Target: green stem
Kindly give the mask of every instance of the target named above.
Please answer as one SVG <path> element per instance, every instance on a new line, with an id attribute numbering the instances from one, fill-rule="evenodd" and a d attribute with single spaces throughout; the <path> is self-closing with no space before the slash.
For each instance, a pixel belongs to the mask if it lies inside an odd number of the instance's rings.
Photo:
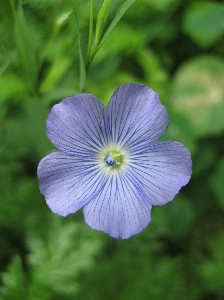
<path id="1" fill-rule="evenodd" d="M 81 36 L 79 24 L 78 18 L 75 9 L 74 12 L 76 23 L 77 31 L 78 47 L 79 53 L 80 71 L 80 93 L 83 93 L 85 88 L 86 82 L 86 72 L 85 63 L 82 50 L 81 43 Z"/>
<path id="2" fill-rule="evenodd" d="M 92 63 L 93 60 L 97 52 L 97 48 L 95 51 L 95 48 L 93 52 L 92 50 L 92 53 L 88 60 L 86 64 L 86 74 L 88 74 L 88 72 Z"/>
<path id="3" fill-rule="evenodd" d="M 89 60 L 91 56 L 92 45 L 93 37 L 93 31 L 94 15 L 94 0 L 90 0 L 90 14 L 89 31 L 88 48 L 87 54 L 86 67 L 87 67 Z"/>

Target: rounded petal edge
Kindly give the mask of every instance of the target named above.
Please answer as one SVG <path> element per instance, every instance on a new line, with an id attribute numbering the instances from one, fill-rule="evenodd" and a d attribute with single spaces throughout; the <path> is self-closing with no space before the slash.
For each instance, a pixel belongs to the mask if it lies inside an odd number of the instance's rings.
<path id="1" fill-rule="evenodd" d="M 88 157 L 80 157 L 72 156 L 62 152 L 53 152 L 42 159 L 39 163 L 37 173 L 38 175 L 40 192 L 44 195 L 47 204 L 52 211 L 57 214 L 63 216 L 74 213 L 85 205 L 94 198 L 105 183 L 105 178 L 94 163 L 91 164 L 92 158 L 88 159 Z"/>
<path id="2" fill-rule="evenodd" d="M 129 83 L 118 86 L 110 100 L 108 107 L 108 120 L 112 142 L 128 147 L 133 147 L 141 143 L 157 141 L 164 133 L 167 129 L 169 122 L 168 114 L 166 108 L 160 102 L 158 94 L 148 87 L 142 84 L 132 83 Z"/>
<path id="3" fill-rule="evenodd" d="M 105 232 L 115 238 L 127 239 L 136 234 L 140 233 L 151 221 L 151 211 L 152 205 L 147 200 L 144 194 L 136 187 L 135 183 L 131 181 L 125 176 L 121 176 L 112 176 L 107 182 L 105 186 L 95 198 L 84 207 L 84 215 L 85 221 L 91 228 Z"/>
<path id="4" fill-rule="evenodd" d="M 152 143 L 138 149 L 132 156 L 130 163 L 130 170 L 131 176 L 135 179 L 139 186 L 147 196 L 152 205 L 162 205 L 173 200 L 174 196 L 179 192 L 179 190 L 189 182 L 192 172 L 192 164 L 191 155 L 188 149 L 182 144 L 178 142 L 159 142 L 157 143 Z"/>
<path id="5" fill-rule="evenodd" d="M 73 97 L 68 97 L 61 102 L 53 106 L 47 120 L 47 136 L 58 149 L 69 154 L 77 154 L 81 155 L 84 153 L 95 152 L 102 148 L 107 142 L 107 137 L 105 119 L 106 110 L 101 101 L 93 95 L 83 93 L 85 94 L 79 94 Z"/>

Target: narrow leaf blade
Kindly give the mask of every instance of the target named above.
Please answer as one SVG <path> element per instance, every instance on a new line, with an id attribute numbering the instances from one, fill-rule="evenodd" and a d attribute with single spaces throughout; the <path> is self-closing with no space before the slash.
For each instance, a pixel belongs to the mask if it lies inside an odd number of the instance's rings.
<path id="1" fill-rule="evenodd" d="M 103 0 L 101 3 L 97 17 L 96 30 L 95 45 L 98 46 L 100 40 L 102 35 L 105 30 L 105 27 L 107 24 L 110 12 L 112 1 L 113 0 Z"/>
<path id="2" fill-rule="evenodd" d="M 12 11 L 14 16 L 15 24 L 15 28 L 17 44 L 17 50 L 20 68 L 21 71 L 26 82 L 29 82 L 29 87 L 34 88 L 36 82 L 38 70 L 38 65 L 36 59 L 36 46 L 33 40 L 33 33 L 28 24 L 24 13 L 22 1 L 19 1 L 18 8 L 16 11 L 14 2 L 10 0 Z"/>
<path id="3" fill-rule="evenodd" d="M 86 73 L 84 57 L 81 44 L 81 34 L 78 19 L 75 9 L 74 12 L 76 21 L 77 31 L 78 34 L 77 35 L 78 49 L 79 53 L 80 71 L 80 92 L 82 93 L 84 90 L 86 82 Z"/>
<path id="4" fill-rule="evenodd" d="M 115 15 L 109 26 L 103 36 L 101 40 L 97 52 L 99 49 L 103 44 L 111 32 L 114 28 L 125 13 L 128 9 L 136 0 L 127 0 L 119 9 Z"/>

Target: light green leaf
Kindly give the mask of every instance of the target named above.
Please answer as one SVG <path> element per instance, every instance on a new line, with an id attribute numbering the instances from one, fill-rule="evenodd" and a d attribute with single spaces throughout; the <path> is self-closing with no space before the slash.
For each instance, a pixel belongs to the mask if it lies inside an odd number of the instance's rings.
<path id="1" fill-rule="evenodd" d="M 214 44 L 224 33 L 224 4 L 219 3 L 207 2 L 192 2 L 187 11 L 184 18 L 183 23 L 183 29 L 195 42 L 204 47 L 208 47 Z"/>
<path id="2" fill-rule="evenodd" d="M 87 78 L 86 74 L 85 63 L 82 50 L 81 43 L 81 34 L 78 34 L 78 43 L 79 53 L 80 69 L 80 92 L 82 93 L 84 91 L 86 83 L 86 76 Z"/>
<path id="3" fill-rule="evenodd" d="M 127 10 L 136 0 L 127 0 L 118 10 L 115 15 L 111 22 L 106 31 L 102 37 L 101 41 L 100 42 L 99 46 L 97 50 L 98 51 L 100 47 L 104 44 L 105 40 L 106 40 L 113 29 L 117 24 Z"/>
<path id="4" fill-rule="evenodd" d="M 99 19 L 99 13 L 100 15 L 100 19 L 97 26 L 97 34 L 94 45 L 91 49 L 90 43 L 91 41 L 91 36 L 90 34 L 89 41 L 88 54 L 86 68 L 86 72 L 88 72 L 90 66 L 96 54 L 102 46 L 108 37 L 111 32 L 117 24 L 127 10 L 135 1 L 136 0 L 127 0 L 118 10 L 110 23 L 110 24 L 106 30 L 105 29 L 109 13 L 109 9 L 111 5 L 110 1 L 106 1 L 102 1 L 100 11 L 102 12 L 99 12 L 98 17 Z M 101 38 L 101 35 L 104 30 L 104 33 Z M 91 50 L 91 55 L 89 55 L 90 51 Z M 102 16 L 104 12 L 105 16 Z M 90 33 L 91 35 L 91 31 L 90 29 Z"/>
<path id="5" fill-rule="evenodd" d="M 79 54 L 80 70 L 80 92 L 82 93 L 84 91 L 86 83 L 86 70 L 84 58 L 81 43 L 81 35 L 79 23 L 77 15 L 75 11 L 74 10 L 76 23 L 77 29 L 77 38 Z"/>
<path id="6" fill-rule="evenodd" d="M 68 69 L 71 65 L 71 61 L 68 57 L 62 56 L 64 57 L 59 57 L 59 58 L 55 60 L 47 75 L 40 88 L 40 92 L 43 93 L 48 92 L 53 89 L 57 85 L 60 80 L 65 74 L 68 70 Z"/>
<path id="7" fill-rule="evenodd" d="M 100 41 L 102 35 L 104 31 L 107 24 L 110 12 L 112 1 L 113 0 L 103 0 L 101 3 L 98 13 L 97 17 L 96 26 L 95 46 L 96 47 L 97 47 Z"/>
<path id="8" fill-rule="evenodd" d="M 68 10 L 70 11 L 63 12 L 57 19 L 55 24 L 56 30 L 57 31 L 59 31 L 64 24 L 68 21 L 71 16 L 73 12 L 73 10 Z"/>
<path id="9" fill-rule="evenodd" d="M 34 89 L 37 77 L 38 69 L 36 58 L 36 54 L 34 34 L 30 27 L 27 23 L 24 12 L 23 8 L 22 1 L 19 1 L 18 11 L 16 10 L 14 5 L 14 1 L 10 1 L 15 21 L 15 26 L 17 45 L 17 52 L 19 60 L 18 62 L 22 74 L 26 81 L 27 85 L 30 89 L 30 90 Z"/>
<path id="10" fill-rule="evenodd" d="M 13 100 L 18 100 L 25 92 L 26 94 L 26 89 L 24 81 L 18 76 L 11 72 L 5 72 L 0 78 L 0 104 L 4 102 L 13 98 Z"/>
<path id="11" fill-rule="evenodd" d="M 87 55 L 86 68 L 87 73 L 88 71 L 88 67 L 89 67 L 91 63 L 90 59 L 92 50 L 93 32 L 94 16 L 94 0 L 90 0 L 90 9 L 89 26 L 89 31 L 88 46 Z"/>
<path id="12" fill-rule="evenodd" d="M 79 93 L 78 89 L 70 88 L 72 87 L 62 86 L 58 86 L 43 95 L 42 100 L 43 98 L 43 103 L 44 103 L 48 106 L 53 104 L 56 102 L 60 101 L 65 98 L 70 96 L 74 96 L 74 95 Z"/>
<path id="13" fill-rule="evenodd" d="M 187 62 L 182 66 L 180 68 L 175 75 L 171 92 L 171 103 L 174 110 L 184 116 L 189 120 L 193 127 L 196 135 L 203 136 L 218 134 L 224 129 L 224 84 L 223 86 L 224 78 L 224 61 L 212 56 L 199 56 Z"/>

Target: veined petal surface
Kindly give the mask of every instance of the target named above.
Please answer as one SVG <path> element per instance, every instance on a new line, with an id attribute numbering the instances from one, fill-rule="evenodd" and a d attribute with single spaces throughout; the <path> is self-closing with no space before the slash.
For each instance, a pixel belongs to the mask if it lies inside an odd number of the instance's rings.
<path id="1" fill-rule="evenodd" d="M 79 209 L 85 205 L 95 197 L 106 183 L 106 179 L 105 175 L 99 167 L 94 157 L 92 156 L 74 156 L 61 152 L 55 152 L 48 155 L 40 161 L 38 168 L 38 174 L 40 191 L 44 195 L 48 205 L 53 212 L 62 216 L 65 216 L 71 213 L 75 213 Z"/>
<path id="2" fill-rule="evenodd" d="M 70 154 L 75 154 L 84 155 L 86 153 L 99 151 L 107 142 L 106 126 L 105 121 L 105 112 L 106 110 L 100 100 L 90 94 L 80 94 L 73 97 L 66 98 L 60 103 L 53 106 L 49 115 L 47 122 L 47 135 L 54 145 L 60 150 Z"/>
<path id="3" fill-rule="evenodd" d="M 160 103 L 158 95 L 151 89 L 141 84 L 127 83 L 129 84 L 120 85 L 115 91 L 108 105 L 108 119 L 112 142 L 128 148 L 137 145 L 148 142 L 155 141 L 166 131 L 169 122 L 169 118 L 165 107 Z"/>
<path id="4" fill-rule="evenodd" d="M 136 182 L 131 180 L 124 174 L 116 174 L 118 175 L 113 175 L 107 180 L 106 184 L 96 197 L 84 207 L 84 216 L 87 224 L 94 229 L 101 230 L 111 235 L 112 237 L 126 239 L 133 235 L 138 233 L 149 224 L 151 217 L 151 205 L 147 200 L 145 196 L 135 183 Z"/>
<path id="5" fill-rule="evenodd" d="M 142 189 L 147 196 L 152 205 L 162 205 L 172 200 L 182 186 L 186 185 L 189 181 L 192 171 L 192 163 L 190 153 L 187 148 L 180 143 L 176 142 L 159 142 L 145 145 L 145 147 L 141 147 L 130 155 L 129 170 L 133 179 Z"/>

